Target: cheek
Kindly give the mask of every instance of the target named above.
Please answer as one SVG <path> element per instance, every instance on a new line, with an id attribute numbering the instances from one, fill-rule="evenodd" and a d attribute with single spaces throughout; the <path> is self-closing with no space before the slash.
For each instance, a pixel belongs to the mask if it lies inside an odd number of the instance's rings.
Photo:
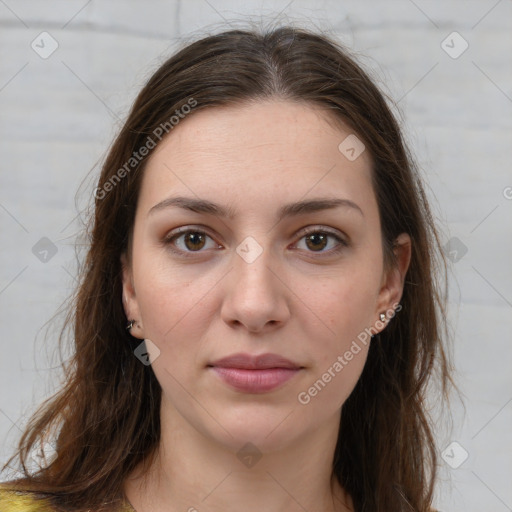
<path id="1" fill-rule="evenodd" d="M 309 381 L 299 392 L 296 398 L 298 403 L 308 409 L 307 414 L 316 418 L 321 421 L 340 409 L 355 387 L 362 373 L 367 357 L 369 345 L 358 343 L 346 347 L 347 350 L 337 352 L 319 371 L 314 373 Z"/>
<path id="2" fill-rule="evenodd" d="M 339 347 L 340 342 L 346 342 L 352 339 L 374 322 L 376 300 L 379 292 L 379 276 L 368 267 L 363 268 L 351 268 L 336 275 L 324 276 L 321 283 L 310 286 L 302 291 L 303 296 L 307 298 L 307 303 L 328 328 L 329 338 Z"/>
<path id="3" fill-rule="evenodd" d="M 149 329 L 148 335 L 152 335 L 163 341 L 167 341 L 177 332 L 186 331 L 187 338 L 193 335 L 194 326 L 198 327 L 199 320 L 204 314 L 205 303 L 208 299 L 209 281 L 197 280 L 193 282 L 181 282 L 175 279 L 171 281 L 160 279 L 146 282 L 138 297 L 140 307 L 145 326 Z"/>
<path id="4" fill-rule="evenodd" d="M 314 340 L 314 364 L 311 370 L 311 381 L 307 384 L 314 387 L 311 390 L 312 395 L 318 394 L 319 398 L 318 402 L 335 404 L 335 408 L 342 405 L 358 381 L 366 361 L 371 335 L 364 331 L 371 326 L 375 320 L 375 302 L 378 291 L 378 275 L 366 266 L 361 269 L 352 268 L 352 270 L 327 277 L 321 285 L 311 287 L 304 296 L 308 298 L 308 304 L 327 329 L 322 329 L 324 334 L 319 338 L 309 332 L 309 339 Z"/>
<path id="5" fill-rule="evenodd" d="M 340 408 L 353 390 L 359 379 L 366 362 L 371 337 L 365 330 L 373 322 L 373 308 L 375 296 L 375 288 L 369 281 L 364 287 L 362 281 L 355 276 L 354 283 L 350 280 L 331 282 L 327 287 L 323 287 L 323 293 L 314 295 L 314 310 L 329 329 L 323 329 L 324 335 L 315 337 L 309 332 L 310 345 L 307 350 L 313 355 L 313 364 L 297 398 L 299 403 L 306 406 L 315 417 L 322 418 Z"/>

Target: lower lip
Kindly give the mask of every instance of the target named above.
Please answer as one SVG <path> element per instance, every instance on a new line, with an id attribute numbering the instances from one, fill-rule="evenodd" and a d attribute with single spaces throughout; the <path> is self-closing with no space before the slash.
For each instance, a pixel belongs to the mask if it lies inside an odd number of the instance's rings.
<path id="1" fill-rule="evenodd" d="M 249 393 L 263 393 L 275 389 L 289 380 L 299 372 L 299 369 L 277 368 L 263 369 L 257 370 L 221 367 L 211 367 L 227 384 L 238 390 Z"/>

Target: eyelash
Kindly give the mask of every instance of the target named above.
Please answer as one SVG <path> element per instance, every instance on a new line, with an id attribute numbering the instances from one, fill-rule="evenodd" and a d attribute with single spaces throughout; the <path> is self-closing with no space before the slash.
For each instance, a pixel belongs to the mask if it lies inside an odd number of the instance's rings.
<path id="1" fill-rule="evenodd" d="M 167 235 L 162 241 L 164 245 L 169 247 L 172 252 L 180 256 L 188 258 L 205 251 L 202 250 L 194 251 L 182 251 L 174 246 L 173 242 L 182 236 L 190 233 L 194 233 L 204 235 L 212 239 L 212 237 L 205 231 L 201 229 L 187 228 L 178 228 L 178 230 Z M 337 247 L 328 251 L 315 253 L 315 251 L 306 251 L 312 254 L 318 254 L 318 257 L 323 257 L 324 254 L 330 256 L 338 254 L 349 245 L 343 238 L 329 230 L 324 228 L 325 229 L 311 229 L 306 231 L 302 230 L 300 240 L 312 234 L 324 234 L 335 239 L 338 243 Z"/>

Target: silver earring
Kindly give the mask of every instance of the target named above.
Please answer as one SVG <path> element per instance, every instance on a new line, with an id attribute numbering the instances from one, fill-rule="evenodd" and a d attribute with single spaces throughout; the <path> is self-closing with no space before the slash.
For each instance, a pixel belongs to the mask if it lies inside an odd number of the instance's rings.
<path id="1" fill-rule="evenodd" d="M 127 325 L 126 328 L 128 330 L 130 330 L 136 323 L 136 321 L 134 320 L 130 320 Z"/>
<path id="2" fill-rule="evenodd" d="M 380 320 L 381 322 L 385 322 L 386 320 L 386 315 L 384 313 L 380 313 Z"/>

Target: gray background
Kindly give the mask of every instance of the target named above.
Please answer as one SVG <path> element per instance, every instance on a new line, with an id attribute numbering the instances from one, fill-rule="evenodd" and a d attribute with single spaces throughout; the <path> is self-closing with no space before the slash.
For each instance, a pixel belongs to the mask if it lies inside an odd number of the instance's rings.
<path id="1" fill-rule="evenodd" d="M 98 166 L 138 90 L 157 65 L 177 48 L 183 36 L 190 39 L 227 26 L 246 27 L 248 22 L 290 22 L 309 28 L 327 29 L 360 55 L 360 61 L 399 104 L 403 124 L 426 179 L 449 257 L 453 260 L 450 288 L 450 314 L 458 383 L 465 397 L 466 412 L 455 398 L 453 403 L 454 429 L 438 432 L 439 449 L 444 455 L 437 506 L 445 511 L 512 511 L 512 379 L 511 375 L 512 281 L 512 162 L 512 4 L 511 0 L 445 1 L 424 0 L 368 1 L 250 1 L 208 0 L 176 1 L 92 0 L 30 1 L 0 0 L 0 316 L 2 337 L 0 367 L 0 461 L 4 463 L 31 411 L 58 386 L 60 377 L 55 349 L 58 325 L 53 324 L 45 339 L 45 325 L 73 289 L 75 269 L 74 242 L 81 225 L 79 212 L 90 203 Z M 50 56 L 51 44 L 59 46 Z"/>

